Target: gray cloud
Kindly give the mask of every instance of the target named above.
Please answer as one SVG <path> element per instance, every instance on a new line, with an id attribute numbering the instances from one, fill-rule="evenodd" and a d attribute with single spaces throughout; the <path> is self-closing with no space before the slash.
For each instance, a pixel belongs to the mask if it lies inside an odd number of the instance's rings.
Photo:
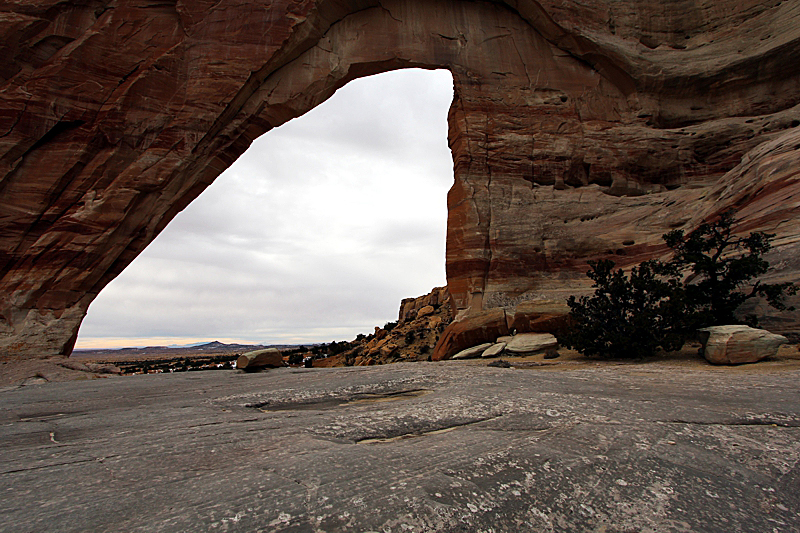
<path id="1" fill-rule="evenodd" d="M 452 99 L 452 77 L 445 71 L 404 70 L 354 81 L 321 106 L 258 139 L 242 157 L 167 227 L 142 255 L 96 298 L 81 330 L 78 346 L 91 346 L 119 337 L 140 346 L 138 339 L 164 338 L 237 339 L 253 342 L 309 342 L 351 338 L 396 317 L 399 301 L 444 283 L 444 248 L 446 217 L 446 191 L 452 183 L 452 163 L 447 144 L 446 112 Z"/>

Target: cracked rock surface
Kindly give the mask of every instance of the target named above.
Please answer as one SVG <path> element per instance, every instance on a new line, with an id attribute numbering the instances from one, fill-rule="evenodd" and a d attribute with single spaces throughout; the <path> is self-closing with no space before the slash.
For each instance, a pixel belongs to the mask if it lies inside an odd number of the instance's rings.
<path id="1" fill-rule="evenodd" d="M 791 532 L 800 529 L 800 400 L 797 369 L 753 374 L 712 368 L 682 373 L 665 364 L 590 367 L 553 372 L 450 362 L 328 369 L 283 369 L 254 374 L 225 371 L 133 376 L 124 378 L 1 388 L 0 419 L 0 531 L 225 531 L 318 532 L 595 531 Z"/>

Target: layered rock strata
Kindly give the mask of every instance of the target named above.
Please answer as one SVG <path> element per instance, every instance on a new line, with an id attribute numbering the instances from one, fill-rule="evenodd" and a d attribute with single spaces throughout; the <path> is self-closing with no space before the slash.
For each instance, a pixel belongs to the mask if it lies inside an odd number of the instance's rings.
<path id="1" fill-rule="evenodd" d="M 0 352 L 22 356 L 69 353 L 90 302 L 172 219 L 242 153 L 256 137 L 312 109 L 353 78 L 409 67 L 449 69 L 454 78 L 454 99 L 449 115 L 449 140 L 454 162 L 454 184 L 449 194 L 446 269 L 452 305 L 463 315 L 576 290 L 588 259 L 611 256 L 628 265 L 665 252 L 659 235 L 672 228 L 690 229 L 701 220 L 733 205 L 746 220 L 741 229 L 777 232 L 780 252 L 798 241 L 796 190 L 800 165 L 800 6 L 797 2 L 681 0 L 665 4 L 636 1 L 296 0 L 256 1 L 32 0 L 0 3 Z M 797 267 L 789 265 L 780 274 L 793 278 Z"/>

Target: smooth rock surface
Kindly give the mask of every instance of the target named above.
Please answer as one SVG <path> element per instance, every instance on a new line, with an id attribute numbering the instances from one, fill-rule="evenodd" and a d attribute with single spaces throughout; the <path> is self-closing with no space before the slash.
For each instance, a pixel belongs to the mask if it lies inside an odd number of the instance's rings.
<path id="1" fill-rule="evenodd" d="M 70 353 L 89 304 L 167 225 L 260 135 L 314 108 L 352 79 L 400 68 L 444 68 L 454 75 L 454 96 L 448 120 L 455 181 L 448 195 L 446 274 L 454 311 L 468 314 L 533 299 L 560 297 L 589 287 L 583 276 L 587 259 L 612 258 L 625 267 L 665 253 L 661 235 L 674 228 L 688 229 L 734 205 L 745 219 L 741 231 L 762 230 L 778 233 L 777 253 L 787 255 L 780 274 L 796 278 L 799 268 L 786 250 L 800 241 L 797 198 L 800 167 L 800 2 L 763 0 L 677 0 L 669 2 L 586 0 L 380 0 L 176 1 L 136 0 L 67 2 L 28 0 L 0 4 L 0 353 L 30 358 Z M 780 326 L 790 329 L 800 314 Z"/>
<path id="2" fill-rule="evenodd" d="M 798 370 L 764 374 L 738 372 L 748 367 L 716 368 L 689 372 L 658 364 L 584 368 L 565 372 L 495 368 L 455 361 L 441 364 L 421 363 L 339 369 L 281 369 L 255 374 L 221 371 L 136 376 L 76 382 L 0 388 L 0 531 L 38 533 L 225 531 L 229 533 L 376 532 L 395 533 L 424 532 L 619 531 L 722 533 L 739 532 L 794 533 L 800 529 L 800 406 Z"/>
<path id="3" fill-rule="evenodd" d="M 703 348 L 703 355 L 708 362 L 714 364 L 733 364 L 754 363 L 776 354 L 781 345 L 786 344 L 789 340 L 782 336 L 774 334 L 762 329 L 757 329 L 742 325 L 726 325 L 699 329 L 699 335 Z"/>
<path id="4" fill-rule="evenodd" d="M 558 341 L 554 335 L 546 333 L 524 333 L 515 335 L 506 345 L 505 352 L 516 354 L 531 354 L 545 351 L 545 350 L 558 347 Z"/>
<path id="5" fill-rule="evenodd" d="M 504 342 L 497 342 L 484 350 L 480 356 L 484 358 L 489 358 L 496 357 L 500 355 L 504 352 L 506 345 Z"/>

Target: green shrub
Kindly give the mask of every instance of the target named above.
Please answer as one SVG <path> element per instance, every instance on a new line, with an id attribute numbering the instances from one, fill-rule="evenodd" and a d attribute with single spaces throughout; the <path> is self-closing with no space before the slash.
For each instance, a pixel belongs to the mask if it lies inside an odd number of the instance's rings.
<path id="1" fill-rule="evenodd" d="M 695 328 L 716 325 L 740 323 L 735 311 L 747 300 L 756 297 L 764 297 L 770 305 L 779 310 L 791 309 L 785 305 L 785 296 L 796 294 L 797 288 L 793 283 L 765 284 L 755 279 L 769 271 L 769 263 L 761 256 L 769 251 L 774 234 L 755 232 L 746 237 L 737 237 L 731 231 L 735 222 L 733 212 L 729 211 L 722 214 L 714 224 L 704 223 L 687 236 L 678 229 L 663 236 L 666 244 L 676 252 L 670 263 L 679 269 L 691 271 L 684 287 L 687 308 L 691 312 Z M 743 320 L 750 325 L 757 325 L 757 316 L 751 315 Z"/>
<path id="2" fill-rule="evenodd" d="M 676 296 L 679 292 L 680 283 L 677 275 L 666 270 L 664 265 L 657 261 L 648 261 L 632 269 L 629 277 L 621 270 L 613 271 L 614 263 L 608 260 L 589 262 L 591 269 L 587 274 L 594 282 L 596 289 L 593 296 L 576 299 L 572 296 L 568 301 L 573 327 L 562 343 L 588 356 L 613 356 L 625 358 L 643 357 L 652 354 L 658 346 L 673 350 L 681 348 L 686 334 L 679 316 L 680 306 Z"/>
<path id="3" fill-rule="evenodd" d="M 595 294 L 577 299 L 573 296 L 568 301 L 574 328 L 560 341 L 566 346 L 575 349 L 588 356 L 634 358 L 652 355 L 659 347 L 667 351 L 679 349 L 698 328 L 714 325 L 740 323 L 735 312 L 746 300 L 759 296 L 779 310 L 788 309 L 784 298 L 798 291 L 793 283 L 763 284 L 755 278 L 769 271 L 769 263 L 761 256 L 770 249 L 773 235 L 757 232 L 745 237 L 733 236 L 734 214 L 726 211 L 715 222 L 703 224 L 687 236 L 679 229 L 663 236 L 665 243 L 676 252 L 670 261 L 647 261 L 632 269 L 629 277 L 621 270 L 614 270 L 615 264 L 607 259 L 589 263 L 591 269 L 587 274 L 594 282 Z M 743 320 L 752 326 L 758 321 L 752 316 Z"/>

